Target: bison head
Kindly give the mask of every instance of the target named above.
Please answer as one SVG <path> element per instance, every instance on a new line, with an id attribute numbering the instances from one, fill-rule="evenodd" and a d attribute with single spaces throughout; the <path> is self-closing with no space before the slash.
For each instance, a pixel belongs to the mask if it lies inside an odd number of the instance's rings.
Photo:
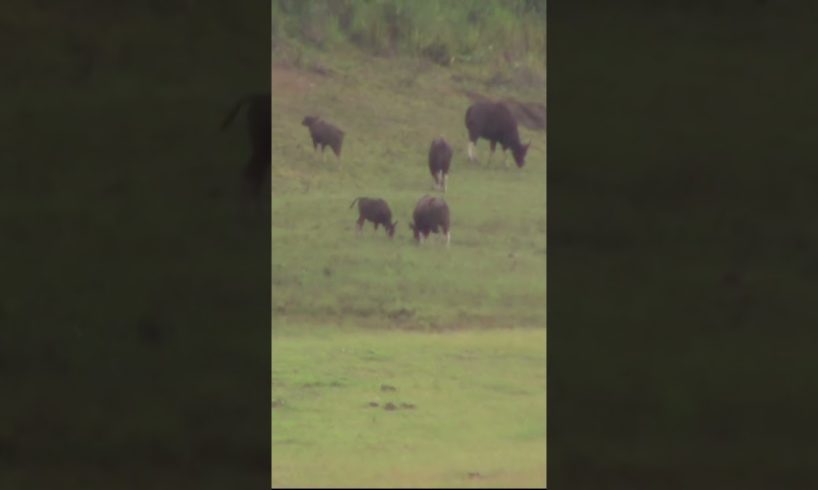
<path id="1" fill-rule="evenodd" d="M 306 116 L 302 121 L 302 125 L 305 126 L 309 127 L 313 125 L 318 119 L 318 117 L 314 116 Z"/>
<path id="2" fill-rule="evenodd" d="M 389 238 L 393 238 L 396 229 L 397 221 L 396 221 L 386 226 L 386 228 Z"/>
<path id="3" fill-rule="evenodd" d="M 528 149 L 530 145 L 530 141 L 529 143 L 517 147 L 513 149 L 513 156 L 518 167 L 521 168 L 525 165 L 525 158 Z"/>

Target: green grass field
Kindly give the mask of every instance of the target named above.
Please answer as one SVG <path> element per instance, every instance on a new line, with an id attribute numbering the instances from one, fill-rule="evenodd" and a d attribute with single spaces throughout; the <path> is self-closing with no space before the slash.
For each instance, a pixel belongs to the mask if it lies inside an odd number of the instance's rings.
<path id="1" fill-rule="evenodd" d="M 274 336 L 273 405 L 273 486 L 378 486 L 393 487 L 534 486 L 545 481 L 545 332 L 541 329 L 465 331 L 436 334 L 397 331 L 387 332 L 338 331 L 333 328 L 318 329 L 302 326 L 311 332 L 299 335 L 283 334 Z"/>
<path id="2" fill-rule="evenodd" d="M 344 486 L 429 487 L 543 487 L 545 483 L 546 180 L 545 133 L 520 129 L 522 141 L 532 141 L 526 165 L 521 171 L 508 156 L 509 168 L 504 167 L 499 149 L 490 163 L 487 142 L 478 143 L 478 163 L 467 162 L 467 135 L 463 119 L 470 100 L 458 90 L 475 90 L 489 96 L 513 96 L 523 101 L 545 102 L 544 84 L 509 84 L 488 90 L 483 82 L 497 73 L 490 65 L 441 67 L 415 58 L 377 58 L 339 49 L 331 55 L 299 46 L 297 58 L 290 47 L 274 51 L 273 74 L 272 276 L 273 280 L 272 399 L 272 475 L 274 487 Z M 427 167 L 428 144 L 442 134 L 455 149 L 447 194 L 452 220 L 450 249 L 434 238 L 418 248 L 408 227 L 415 202 L 425 194 L 437 194 Z M 393 241 L 367 223 L 362 236 L 355 235 L 356 210 L 348 206 L 358 196 L 385 198 L 399 224 Z M 346 130 L 341 162 L 315 154 L 302 118 L 316 113 Z M 396 387 L 396 391 L 381 391 L 382 384 Z M 385 409 L 392 402 L 398 410 Z"/>

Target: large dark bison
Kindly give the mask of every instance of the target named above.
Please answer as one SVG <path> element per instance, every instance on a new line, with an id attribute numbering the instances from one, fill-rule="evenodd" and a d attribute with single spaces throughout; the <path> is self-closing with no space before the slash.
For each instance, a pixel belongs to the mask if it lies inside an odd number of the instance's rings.
<path id="1" fill-rule="evenodd" d="M 302 125 L 306 126 L 309 130 L 315 150 L 317 151 L 319 144 L 321 147 L 322 155 L 325 161 L 325 155 L 324 151 L 326 146 L 330 146 L 337 158 L 340 159 L 341 150 L 345 133 L 334 125 L 316 116 L 306 116 L 302 121 Z"/>
<path id="2" fill-rule="evenodd" d="M 450 217 L 449 208 L 446 202 L 442 198 L 425 195 L 417 203 L 413 215 L 413 221 L 408 225 L 414 234 L 414 237 L 418 244 L 422 244 L 423 240 L 428 237 L 431 232 L 438 233 L 442 231 L 446 239 L 446 246 L 448 247 L 450 243 Z"/>
<path id="3" fill-rule="evenodd" d="M 225 118 L 221 126 L 222 130 L 226 129 L 231 123 L 243 106 L 247 106 L 247 115 L 248 133 L 251 145 L 251 156 L 245 167 L 244 176 L 253 194 L 258 194 L 263 187 L 271 166 L 271 94 L 252 94 L 240 98 Z"/>
<path id="4" fill-rule="evenodd" d="M 442 138 L 437 138 L 432 143 L 429 151 L 428 162 L 430 172 L 432 175 L 438 188 L 445 192 L 447 188 L 447 182 L 453 151 L 450 145 Z"/>
<path id="5" fill-rule="evenodd" d="M 357 233 L 361 233 L 365 221 L 373 222 L 375 230 L 382 224 L 389 238 L 393 238 L 397 221 L 392 222 L 392 213 L 387 203 L 383 199 L 377 198 L 358 197 L 351 203 L 350 208 L 354 206 L 357 201 L 358 205 L 359 217 L 356 223 Z"/>
<path id="6" fill-rule="evenodd" d="M 474 148 L 479 138 L 487 139 L 490 143 L 492 156 L 495 150 L 495 146 L 499 142 L 503 150 L 505 163 L 505 151 L 510 148 L 517 166 L 521 168 L 525 163 L 525 157 L 530 143 L 524 145 L 520 142 L 516 120 L 508 108 L 503 103 L 479 102 L 470 106 L 466 112 L 465 123 L 469 133 L 469 141 L 468 154 L 471 161 L 475 160 Z"/>

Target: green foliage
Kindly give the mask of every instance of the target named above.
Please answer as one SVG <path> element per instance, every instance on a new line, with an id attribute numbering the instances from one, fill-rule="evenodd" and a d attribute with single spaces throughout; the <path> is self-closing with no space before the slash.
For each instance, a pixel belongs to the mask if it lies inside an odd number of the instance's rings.
<path id="1" fill-rule="evenodd" d="M 295 2 L 286 0 L 273 1 L 273 37 L 294 39 L 324 48 L 346 41 L 370 53 L 423 55 L 445 66 L 454 61 L 479 61 L 502 55 L 515 58 L 531 55 L 544 59 L 546 42 L 545 33 L 545 1 L 470 0 L 450 1 L 427 0 L 316 0 Z"/>

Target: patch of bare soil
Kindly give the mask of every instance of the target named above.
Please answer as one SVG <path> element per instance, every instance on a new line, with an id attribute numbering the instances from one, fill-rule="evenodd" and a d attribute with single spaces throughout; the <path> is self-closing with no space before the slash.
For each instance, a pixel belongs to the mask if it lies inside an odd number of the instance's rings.
<path id="1" fill-rule="evenodd" d="M 307 93 L 316 87 L 320 82 L 320 77 L 332 76 L 332 72 L 328 69 L 321 66 L 317 66 L 304 70 L 281 63 L 272 65 L 271 80 L 273 93 L 278 96 L 299 96 Z"/>

